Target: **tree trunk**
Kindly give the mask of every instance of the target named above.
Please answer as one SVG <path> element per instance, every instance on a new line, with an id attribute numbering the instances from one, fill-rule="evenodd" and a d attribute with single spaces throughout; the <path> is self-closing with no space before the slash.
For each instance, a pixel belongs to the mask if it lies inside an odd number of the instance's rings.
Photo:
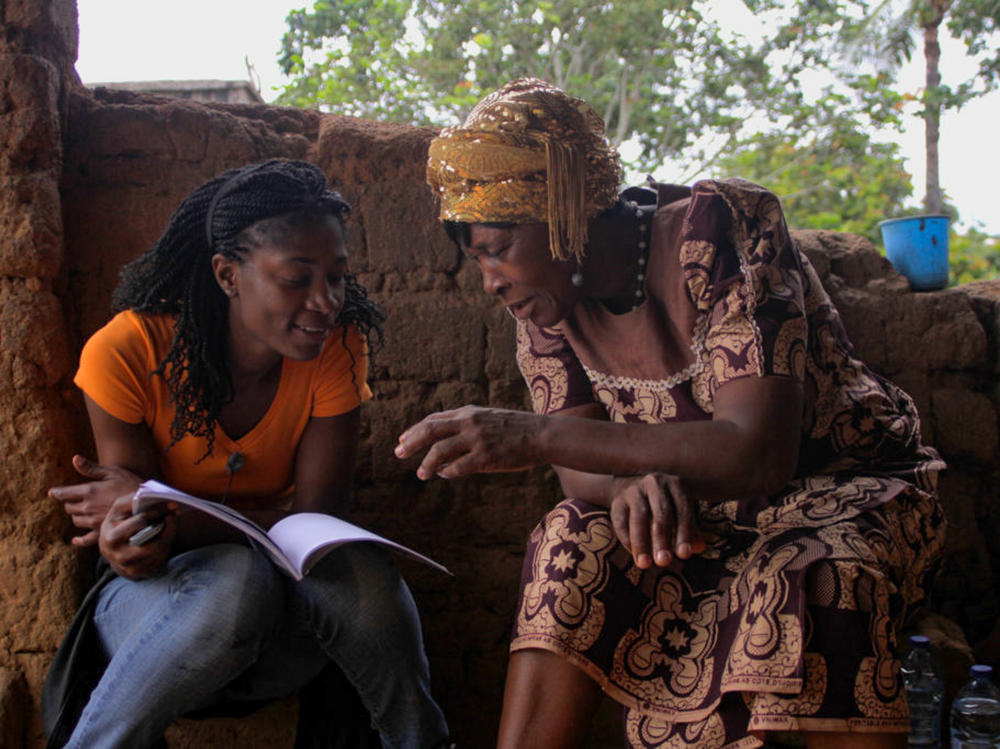
<path id="1" fill-rule="evenodd" d="M 941 105 L 938 94 L 941 78 L 939 69 L 940 47 L 938 40 L 938 30 L 943 18 L 947 4 L 946 0 L 937 0 L 932 3 L 933 15 L 923 27 L 925 66 L 925 92 L 924 99 L 926 170 L 926 190 L 924 202 L 925 211 L 930 214 L 939 214 L 945 212 L 939 178 L 939 156 L 938 151 Z"/>

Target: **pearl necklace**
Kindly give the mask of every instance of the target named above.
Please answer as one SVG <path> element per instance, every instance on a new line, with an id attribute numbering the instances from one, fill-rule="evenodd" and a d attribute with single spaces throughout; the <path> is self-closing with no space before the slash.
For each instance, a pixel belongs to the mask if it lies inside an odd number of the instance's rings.
<path id="1" fill-rule="evenodd" d="M 651 223 L 646 218 L 636 202 L 632 202 L 631 206 L 637 222 L 639 231 L 638 250 L 635 299 L 630 311 L 636 310 L 645 300 L 644 284 L 646 269 L 646 265 L 649 253 Z"/>

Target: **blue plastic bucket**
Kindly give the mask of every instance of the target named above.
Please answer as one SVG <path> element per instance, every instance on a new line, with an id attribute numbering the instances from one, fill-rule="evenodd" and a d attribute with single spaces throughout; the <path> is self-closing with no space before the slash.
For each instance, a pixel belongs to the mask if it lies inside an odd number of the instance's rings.
<path id="1" fill-rule="evenodd" d="M 914 290 L 932 290 L 944 288 L 949 281 L 949 250 L 948 237 L 949 217 L 944 215 L 927 215 L 887 220 L 879 223 L 887 257 L 896 270 L 907 278 Z"/>

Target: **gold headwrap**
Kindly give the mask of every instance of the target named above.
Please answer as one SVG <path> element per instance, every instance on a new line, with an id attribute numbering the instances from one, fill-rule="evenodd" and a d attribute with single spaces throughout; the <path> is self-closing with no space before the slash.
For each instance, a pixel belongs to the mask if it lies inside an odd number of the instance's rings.
<path id="1" fill-rule="evenodd" d="M 430 143 L 427 182 L 441 199 L 440 219 L 473 223 L 496 222 L 528 223 L 548 222 L 551 254 L 557 259 L 583 258 L 589 220 L 614 204 L 618 194 L 620 167 L 618 153 L 606 143 L 603 121 L 588 104 L 537 78 L 523 78 L 510 82 L 477 103 L 461 127 L 446 128 Z"/>

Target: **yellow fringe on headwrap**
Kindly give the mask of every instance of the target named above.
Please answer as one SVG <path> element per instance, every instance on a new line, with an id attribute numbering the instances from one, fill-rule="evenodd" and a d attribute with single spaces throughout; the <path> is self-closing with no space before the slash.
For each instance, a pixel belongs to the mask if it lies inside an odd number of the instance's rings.
<path id="1" fill-rule="evenodd" d="M 551 254 L 557 259 L 582 258 L 585 252 L 589 220 L 614 203 L 618 192 L 620 169 L 618 154 L 605 142 L 603 122 L 587 104 L 538 79 L 517 79 L 480 101 L 461 127 L 446 128 L 429 144 L 427 180 L 441 200 L 440 219 L 473 223 L 496 222 L 528 223 L 547 222 Z"/>
<path id="2" fill-rule="evenodd" d="M 587 241 L 588 223 L 584 206 L 585 176 L 583 160 L 575 147 L 547 138 L 546 142 L 547 208 L 547 219 L 549 228 L 550 248 L 554 257 L 564 260 L 569 257 L 582 258 Z"/>

